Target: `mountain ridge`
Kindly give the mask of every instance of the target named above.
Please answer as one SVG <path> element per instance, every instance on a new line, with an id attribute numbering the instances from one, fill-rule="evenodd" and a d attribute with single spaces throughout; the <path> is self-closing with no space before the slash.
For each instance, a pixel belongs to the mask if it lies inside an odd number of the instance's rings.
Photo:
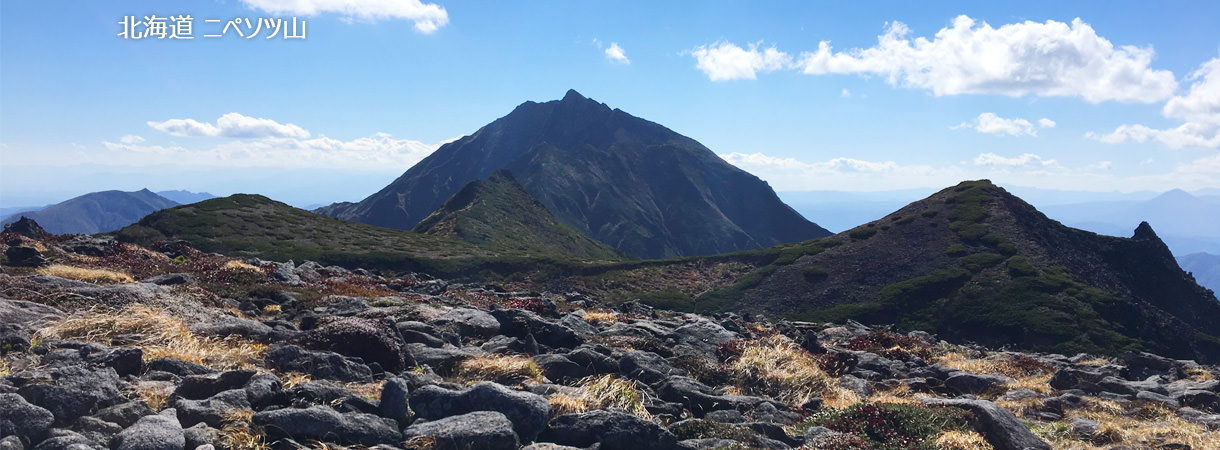
<path id="1" fill-rule="evenodd" d="M 8 217 L 0 223 L 6 224 L 14 222 L 25 216 L 35 220 L 52 234 L 91 234 L 116 230 L 135 222 L 146 215 L 155 211 L 178 205 L 178 203 L 145 189 L 129 192 L 114 190 L 89 193 L 34 211 L 19 212 Z"/>
<path id="2" fill-rule="evenodd" d="M 472 134 L 445 145 L 414 166 L 388 186 L 358 203 L 329 205 L 316 211 L 335 217 L 403 230 L 413 227 L 468 182 L 485 178 L 501 167 L 512 171 L 521 185 L 561 222 L 624 253 L 647 258 L 714 254 L 756 248 L 828 235 L 828 231 L 805 219 L 781 201 L 764 181 L 731 165 L 694 140 L 654 123 L 584 97 L 572 89 L 561 100 L 542 103 L 527 102 Z"/>

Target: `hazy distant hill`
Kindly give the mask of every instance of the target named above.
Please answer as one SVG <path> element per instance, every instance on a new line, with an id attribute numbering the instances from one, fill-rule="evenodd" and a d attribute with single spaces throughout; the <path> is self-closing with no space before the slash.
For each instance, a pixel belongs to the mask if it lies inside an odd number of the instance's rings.
<path id="1" fill-rule="evenodd" d="M 1220 255 L 1205 253 L 1196 253 L 1176 258 L 1184 271 L 1191 272 L 1199 284 L 1216 292 L 1220 292 Z"/>
<path id="2" fill-rule="evenodd" d="M 112 231 L 133 223 L 152 212 L 177 205 L 174 201 L 144 189 L 139 191 L 127 192 L 114 190 L 87 194 L 35 211 L 29 211 L 13 214 L 4 220 L 3 225 L 14 222 L 23 216 L 31 217 L 49 232 L 56 234 L 89 234 Z"/>
<path id="3" fill-rule="evenodd" d="M 877 220 L 831 237 L 777 250 L 787 254 L 742 279 L 737 285 L 690 300 L 696 307 L 705 302 L 720 309 L 756 311 L 813 320 L 840 321 L 849 318 L 867 323 L 896 324 L 899 328 L 928 330 L 953 339 L 1066 353 L 1083 352 L 1115 353 L 1130 349 L 1143 349 L 1183 358 L 1220 359 L 1220 301 L 1188 277 L 1150 226 L 1141 223 L 1131 238 L 1108 237 L 1063 226 L 1016 197 L 984 180 L 946 189 Z"/>
<path id="4" fill-rule="evenodd" d="M 725 162 L 701 144 L 657 124 L 633 116 L 569 91 L 562 100 L 543 103 L 527 102 L 473 134 L 441 147 L 385 188 L 358 203 L 337 203 L 317 210 L 328 215 L 384 227 L 411 229 L 471 181 L 488 178 L 496 169 L 510 169 L 522 187 L 565 225 L 627 254 L 651 258 L 685 255 L 702 255 L 757 248 L 829 235 L 826 230 L 807 220 L 781 202 L 772 189 L 760 179 Z"/>
<path id="5" fill-rule="evenodd" d="M 183 205 L 194 203 L 205 200 L 216 198 L 216 196 L 206 192 L 192 192 L 184 190 L 171 190 L 167 191 L 160 191 L 156 193 L 161 196 Z"/>
<path id="6" fill-rule="evenodd" d="M 1108 235 L 1123 235 L 1131 225 L 1143 221 L 1149 222 L 1176 255 L 1186 255 L 1199 252 L 1220 253 L 1220 197 L 1210 196 L 1196 196 L 1181 190 L 1175 189 L 1144 201 L 1091 202 L 1076 204 L 1050 206 L 1042 208 L 1046 214 L 1068 225 Z"/>
<path id="7" fill-rule="evenodd" d="M 621 259 L 613 249 L 562 224 L 551 215 L 542 204 L 525 192 L 508 171 L 498 170 L 487 179 L 472 181 L 416 226 L 414 232 L 454 238 L 500 253 L 517 253 L 539 255 L 557 255 L 565 257 L 587 259 Z"/>

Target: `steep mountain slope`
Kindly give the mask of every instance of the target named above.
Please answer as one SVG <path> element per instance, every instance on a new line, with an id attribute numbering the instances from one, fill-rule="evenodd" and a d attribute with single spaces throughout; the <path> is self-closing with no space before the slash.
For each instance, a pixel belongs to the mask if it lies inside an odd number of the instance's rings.
<path id="1" fill-rule="evenodd" d="M 1196 253 L 1176 258 L 1184 271 L 1191 272 L 1199 284 L 1216 292 L 1220 292 L 1220 255 L 1216 255 L 1208 253 Z"/>
<path id="2" fill-rule="evenodd" d="M 543 103 L 527 102 L 477 132 L 441 147 L 385 188 L 358 203 L 339 203 L 317 210 L 331 216 L 390 228 L 411 229 L 470 181 L 487 178 L 495 169 L 510 169 L 522 186 L 561 222 L 626 254 L 651 258 L 685 255 L 702 255 L 757 248 L 824 236 L 830 234 L 782 203 L 766 182 L 729 164 L 697 142 L 657 124 L 629 115 L 570 91 L 562 100 Z"/>
<path id="3" fill-rule="evenodd" d="M 416 226 L 414 232 L 447 237 L 463 241 L 500 253 L 520 253 L 536 255 L 562 255 L 567 257 L 599 259 L 620 259 L 614 250 L 560 223 L 535 199 L 528 195 L 507 170 L 496 170 L 488 179 L 472 181 Z"/>
<path id="4" fill-rule="evenodd" d="M 257 257 L 279 261 L 308 259 L 329 264 L 360 263 L 373 267 L 411 258 L 446 258 L 488 255 L 492 253 L 463 242 L 446 238 L 343 221 L 296 208 L 258 195 L 237 194 L 229 197 L 213 199 L 159 211 L 115 233 L 120 240 L 146 245 L 157 241 L 180 239 L 201 250 L 243 257 Z"/>
<path id="5" fill-rule="evenodd" d="M 113 190 L 87 194 L 35 211 L 21 212 L 8 217 L 2 223 L 12 223 L 24 216 L 34 219 L 48 231 L 55 234 L 89 234 L 112 231 L 131 224 L 152 212 L 177 205 L 174 201 L 160 196 L 146 189 L 138 191 L 128 192 Z"/>
<path id="6" fill-rule="evenodd" d="M 952 339 L 1067 353 L 1082 352 L 1112 353 L 1140 348 L 1177 356 L 1220 361 L 1220 302 L 1179 268 L 1168 249 L 1145 222 L 1138 227 L 1132 238 L 1107 237 L 1063 226 L 986 180 L 962 183 L 914 203 L 882 219 L 806 245 L 810 248 L 759 269 L 728 290 L 733 296 L 712 293 L 696 300 L 724 302 L 728 309 L 757 311 L 814 320 L 839 320 L 850 318 L 872 323 L 893 323 L 904 329 L 924 329 Z"/>

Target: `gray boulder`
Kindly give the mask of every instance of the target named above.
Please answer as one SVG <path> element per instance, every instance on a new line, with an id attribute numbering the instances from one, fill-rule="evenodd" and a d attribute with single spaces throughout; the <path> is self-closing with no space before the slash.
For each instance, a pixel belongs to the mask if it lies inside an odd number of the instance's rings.
<path id="1" fill-rule="evenodd" d="M 122 394 L 123 383 L 112 368 L 105 368 L 93 372 L 79 365 L 52 369 L 52 375 L 56 380 L 56 384 L 28 384 L 19 389 L 17 393 L 31 403 L 47 409 L 55 416 L 57 425 L 69 425 L 79 418 L 93 413 L 100 409 L 127 401 Z"/>
<path id="2" fill-rule="evenodd" d="M 19 395 L 10 393 L 0 394 L 0 420 L 0 435 L 7 436 L 19 436 L 29 442 L 37 442 L 42 440 L 46 432 L 54 422 L 55 418 L 51 412 L 44 408 L 29 403 Z"/>
<path id="3" fill-rule="evenodd" d="M 189 376 L 184 378 L 174 391 L 172 395 L 188 399 L 196 400 L 209 398 L 221 392 L 242 388 L 255 374 L 255 370 L 234 370 L 225 372 L 212 374 Z"/>
<path id="4" fill-rule="evenodd" d="M 438 450 L 510 450 L 519 448 L 519 439 L 514 431 L 512 422 L 501 413 L 492 411 L 477 411 L 428 422 L 418 422 L 403 430 L 403 437 L 409 441 L 414 438 L 426 438 L 434 444 L 431 448 Z"/>
<path id="5" fill-rule="evenodd" d="M 486 312 L 470 308 L 455 308 L 443 314 L 434 321 L 437 325 L 448 326 L 463 336 L 469 336 L 487 338 L 497 335 L 500 331 L 500 323 L 497 318 Z"/>
<path id="6" fill-rule="evenodd" d="M 588 447 L 598 444 L 601 450 L 666 450 L 676 448 L 677 438 L 667 430 L 656 423 L 619 411 L 595 410 L 590 412 L 563 415 L 553 419 L 539 440 L 577 447 Z"/>
<path id="7" fill-rule="evenodd" d="M 337 353 L 326 351 L 309 351 L 294 345 L 274 345 L 265 352 L 265 359 L 270 367 L 283 371 L 295 371 L 309 374 L 313 379 L 330 379 L 344 381 L 368 382 L 372 380 L 372 371 L 367 365 L 350 360 Z"/>
<path id="8" fill-rule="evenodd" d="M 946 389 L 958 395 L 967 394 L 975 395 L 983 393 L 989 390 L 1016 381 L 1011 378 L 1003 375 L 995 374 L 975 374 L 962 372 L 953 375 L 944 380 L 943 384 Z"/>
<path id="9" fill-rule="evenodd" d="M 737 334 L 727 330 L 720 325 L 704 318 L 699 318 L 693 323 L 679 327 L 674 331 L 680 344 L 690 345 L 709 355 L 714 355 L 719 345 L 737 338 Z"/>
<path id="10" fill-rule="evenodd" d="M 177 417 L 183 426 L 190 427 L 200 423 L 216 428 L 222 428 L 226 412 L 233 410 L 252 410 L 246 391 L 242 389 L 234 389 L 222 392 L 204 400 L 178 399 L 174 404 L 177 413 Z"/>
<path id="11" fill-rule="evenodd" d="M 341 414 L 327 406 L 312 406 L 304 409 L 288 408 L 256 413 L 252 419 L 253 424 L 264 427 L 269 440 L 274 440 L 287 438 L 298 441 L 315 440 L 326 442 L 335 442 L 346 445 L 355 444 L 370 446 L 381 444 L 392 445 L 402 441 L 402 435 L 397 429 L 397 424 L 370 414 L 358 413 Z"/>
<path id="12" fill-rule="evenodd" d="M 501 413 L 513 423 L 513 427 L 520 439 L 525 442 L 533 441 L 546 425 L 550 415 L 550 405 L 546 399 L 534 393 L 515 391 L 493 382 L 480 382 L 467 389 L 460 391 L 452 391 L 434 386 L 423 386 L 410 394 L 410 407 L 420 419 L 434 420 L 476 411 L 495 411 Z"/>
<path id="13" fill-rule="evenodd" d="M 15 324 L 22 324 L 33 329 L 36 329 L 66 317 L 63 312 L 53 307 L 33 302 L 0 298 L 0 323 Z"/>
<path id="14" fill-rule="evenodd" d="M 665 359 L 656 353 L 635 350 L 625 352 L 619 361 L 620 373 L 624 376 L 650 384 L 662 381 L 672 374 L 673 368 Z"/>
<path id="15" fill-rule="evenodd" d="M 184 431 L 176 418 L 174 410 L 169 409 L 159 414 L 142 417 L 134 424 L 116 435 L 111 444 L 111 448 L 115 450 L 184 450 L 186 443 Z"/>
<path id="16" fill-rule="evenodd" d="M 401 424 L 405 424 L 407 419 L 409 392 L 409 384 L 407 380 L 400 378 L 393 378 L 386 381 L 382 388 L 378 406 L 379 416 L 394 420 Z"/>
<path id="17" fill-rule="evenodd" d="M 115 423 L 124 428 L 129 427 L 143 417 L 150 415 L 155 415 L 156 411 L 151 408 L 144 402 L 139 400 L 118 404 L 98 411 L 94 416 L 109 422 Z"/>
<path id="18" fill-rule="evenodd" d="M 1051 446 L 1037 437 L 1019 420 L 1009 411 L 989 401 L 981 400 L 949 399 L 939 399 L 922 397 L 916 399 L 924 404 L 946 405 L 961 408 L 972 412 L 978 421 L 979 430 L 986 440 L 998 450 L 1050 450 Z"/>

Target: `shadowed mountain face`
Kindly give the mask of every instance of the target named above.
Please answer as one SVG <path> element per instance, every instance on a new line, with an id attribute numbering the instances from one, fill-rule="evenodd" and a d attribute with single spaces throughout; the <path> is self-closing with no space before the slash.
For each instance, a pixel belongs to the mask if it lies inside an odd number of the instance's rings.
<path id="1" fill-rule="evenodd" d="M 1179 267 L 1172 254 L 1147 223 L 1140 223 L 1131 238 L 1110 237 L 1070 228 L 1050 219 L 1025 202 L 984 180 L 963 183 L 911 204 L 883 218 L 818 242 L 816 249 L 764 268 L 750 286 L 741 286 L 731 309 L 759 311 L 811 320 L 842 320 L 850 318 L 869 323 L 897 324 L 900 328 L 928 330 L 945 338 L 1071 354 L 1081 352 L 1112 354 L 1135 349 L 1160 352 L 1176 357 L 1220 361 L 1220 302 Z"/>
<path id="2" fill-rule="evenodd" d="M 1220 291 L 1220 256 L 1207 253 L 1196 253 L 1176 258 L 1184 271 L 1191 272 L 1199 284 L 1214 291 Z"/>
<path id="3" fill-rule="evenodd" d="M 140 191 L 128 192 L 114 190 L 86 194 L 39 210 L 14 214 L 3 221 L 4 224 L 12 223 L 25 216 L 35 220 L 49 232 L 56 234 L 91 234 L 112 231 L 136 222 L 145 216 L 156 211 L 179 204 L 145 189 Z"/>
<path id="4" fill-rule="evenodd" d="M 657 124 L 629 115 L 570 91 L 562 100 L 543 103 L 527 102 L 517 107 L 512 113 L 455 142 L 446 144 L 380 191 L 358 203 L 341 203 L 322 208 L 317 211 L 340 218 L 391 228 L 411 229 L 469 182 L 486 178 L 497 169 L 510 169 L 523 188 L 564 224 L 630 255 L 652 258 L 686 255 L 703 255 L 757 248 L 829 235 L 828 231 L 808 221 L 780 201 L 770 186 L 756 177 L 729 164 L 697 142 Z"/>
<path id="5" fill-rule="evenodd" d="M 544 255 L 561 255 L 565 257 L 591 259 L 620 259 L 613 249 L 573 230 L 559 222 L 536 200 L 528 195 L 507 170 L 498 170 L 485 180 L 477 180 L 468 184 L 415 227 L 414 232 L 454 238 L 492 251 Z"/>

